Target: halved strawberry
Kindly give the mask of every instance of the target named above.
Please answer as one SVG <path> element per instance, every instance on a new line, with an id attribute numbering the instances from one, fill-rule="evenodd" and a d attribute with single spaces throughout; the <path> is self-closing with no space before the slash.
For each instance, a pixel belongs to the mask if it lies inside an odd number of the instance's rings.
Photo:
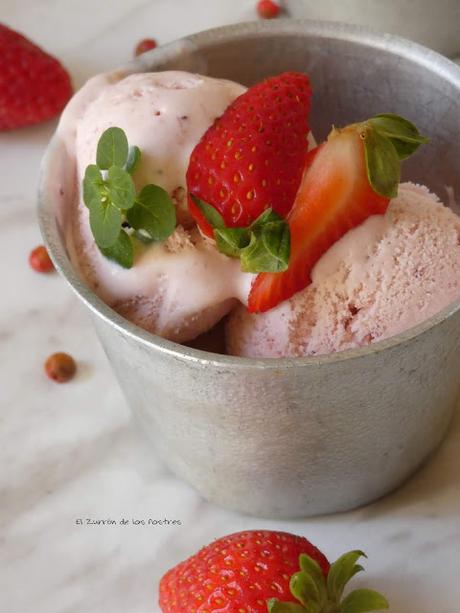
<path id="1" fill-rule="evenodd" d="M 190 197 L 192 195 L 213 206 L 222 216 L 227 227 L 246 227 L 256 220 L 264 210 L 270 207 L 281 216 L 285 216 L 292 206 L 300 183 L 308 149 L 308 116 L 310 108 L 311 90 L 307 75 L 294 72 L 288 72 L 268 79 L 250 88 L 235 100 L 207 131 L 191 154 L 187 175 L 190 211 L 200 227 L 208 236 L 212 236 L 212 228 L 200 210 Z"/>
<path id="2" fill-rule="evenodd" d="M 396 196 L 399 179 L 400 161 L 415 151 L 420 144 L 427 141 L 409 121 L 395 115 L 379 115 L 361 124 L 354 124 L 342 130 L 333 129 L 326 142 L 317 148 L 313 160 L 308 162 L 292 209 L 288 217 L 291 239 L 291 250 L 288 270 L 278 273 L 260 273 L 250 289 L 248 307 L 251 312 L 262 312 L 274 307 L 311 283 L 311 272 L 315 264 L 326 251 L 349 230 L 359 225 L 371 215 L 385 213 L 391 197 Z"/>

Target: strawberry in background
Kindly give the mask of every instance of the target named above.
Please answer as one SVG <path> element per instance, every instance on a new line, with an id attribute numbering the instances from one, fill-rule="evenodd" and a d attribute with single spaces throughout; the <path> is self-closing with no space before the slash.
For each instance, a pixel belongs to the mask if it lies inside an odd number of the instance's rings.
<path id="1" fill-rule="evenodd" d="M 19 33 L 0 23 L 0 130 L 9 130 L 46 121 L 56 116 L 61 112 L 73 93 L 72 87 L 69 75 L 57 59 L 53 57 Z"/>

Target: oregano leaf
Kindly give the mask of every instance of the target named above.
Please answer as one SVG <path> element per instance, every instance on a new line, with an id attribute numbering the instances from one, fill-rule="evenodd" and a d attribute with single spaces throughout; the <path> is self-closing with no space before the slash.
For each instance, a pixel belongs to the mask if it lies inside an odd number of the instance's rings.
<path id="1" fill-rule="evenodd" d="M 114 245 L 118 237 L 121 228 L 122 218 L 120 210 L 114 206 L 109 202 L 100 202 L 91 206 L 90 213 L 90 226 L 97 245 L 101 248 L 108 248 Z"/>
<path id="2" fill-rule="evenodd" d="M 120 233 L 115 243 L 111 247 L 105 248 L 99 247 L 104 256 L 116 262 L 124 268 L 128 269 L 133 266 L 134 252 L 133 246 L 131 238 L 125 230 L 121 229 Z"/>
<path id="3" fill-rule="evenodd" d="M 400 178 L 400 162 L 398 154 L 391 140 L 378 131 L 371 128 L 367 130 L 364 141 L 366 169 L 369 182 L 373 190 L 378 194 L 391 199 L 397 195 Z"/>
<path id="4" fill-rule="evenodd" d="M 176 216 L 174 204 L 166 191 L 157 185 L 147 185 L 141 191 L 137 197 L 134 206 L 127 211 L 127 220 L 134 229 L 144 232 L 153 240 L 159 241 L 167 238 L 173 233 L 176 223 Z"/>
<path id="5" fill-rule="evenodd" d="M 389 608 L 389 604 L 385 597 L 376 591 L 368 589 L 357 589 L 347 595 L 341 604 L 340 613 L 367 613 L 377 611 L 385 610 Z"/>
<path id="6" fill-rule="evenodd" d="M 99 168 L 95 165 L 89 165 L 86 169 L 83 181 L 83 201 L 88 208 L 92 208 L 92 206 L 96 206 L 101 201 L 103 190 L 103 178 Z"/>
<path id="7" fill-rule="evenodd" d="M 99 168 L 103 170 L 107 170 L 112 166 L 124 167 L 128 156 L 128 141 L 125 133 L 120 127 L 111 127 L 103 132 L 98 142 L 96 157 L 96 163 Z"/>
<path id="8" fill-rule="evenodd" d="M 224 219 L 220 213 L 212 206 L 195 196 L 196 195 L 191 194 L 191 198 L 195 204 L 203 214 L 206 219 L 213 229 L 218 228 L 226 228 Z"/>
<path id="9" fill-rule="evenodd" d="M 130 146 L 128 152 L 128 154 L 125 166 L 125 170 L 131 175 L 135 172 L 141 157 L 141 152 L 138 146 Z"/>
<path id="10" fill-rule="evenodd" d="M 125 170 L 117 166 L 111 166 L 108 171 L 107 188 L 109 198 L 114 206 L 123 210 L 127 210 L 133 206 L 135 199 L 135 188 L 131 175 Z"/>

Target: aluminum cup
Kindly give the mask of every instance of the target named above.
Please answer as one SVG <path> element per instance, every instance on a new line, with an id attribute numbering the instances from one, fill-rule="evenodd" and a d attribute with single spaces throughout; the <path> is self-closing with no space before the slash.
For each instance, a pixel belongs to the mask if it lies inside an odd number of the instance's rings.
<path id="1" fill-rule="evenodd" d="M 172 471 L 194 486 L 205 498 L 232 509 L 259 516 L 285 518 L 341 511 L 362 505 L 388 493 L 409 477 L 436 449 L 446 432 L 458 395 L 460 380 L 460 300 L 433 318 L 393 338 L 362 348 L 319 357 L 291 359 L 250 359 L 219 355 L 178 345 L 143 331 L 111 310 L 80 279 L 70 263 L 63 239 L 63 223 L 70 195 L 60 193 L 56 175 L 75 172 L 61 142 L 54 137 L 43 161 L 39 199 L 39 216 L 43 235 L 56 267 L 88 308 L 100 339 L 128 401 L 159 454 Z M 326 136 L 331 124 L 342 125 L 382 112 L 397 112 L 413 120 L 432 140 L 404 166 L 406 178 L 424 183 L 446 200 L 446 187 L 460 195 L 460 68 L 434 52 L 409 41 L 354 26 L 308 21 L 281 20 L 237 25 L 199 33 L 146 54 L 130 65 L 130 71 L 183 69 L 251 84 L 265 77 L 291 69 L 309 73 L 315 93 L 311 122 L 318 140 Z"/>
<path id="2" fill-rule="evenodd" d="M 450 57 L 460 54 L 460 3 L 456 0 L 439 0 L 435 3 L 431 0 L 344 0 L 340 1 L 334 0 L 284 0 L 284 4 L 290 16 L 297 18 L 322 19 L 348 22 L 372 27 L 379 30 L 403 36 L 423 44 Z"/>

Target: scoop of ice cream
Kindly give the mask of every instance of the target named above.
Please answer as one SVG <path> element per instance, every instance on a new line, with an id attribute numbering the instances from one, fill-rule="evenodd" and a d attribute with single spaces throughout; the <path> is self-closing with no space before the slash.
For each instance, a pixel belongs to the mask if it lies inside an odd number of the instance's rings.
<path id="1" fill-rule="evenodd" d="M 230 354 L 251 357 L 309 356 L 330 353 L 361 346 L 393 336 L 429 318 L 460 297 L 460 219 L 424 187 L 407 183 L 400 186 L 398 197 L 392 200 L 385 216 L 371 216 L 360 226 L 350 231 L 327 251 L 317 263 L 312 274 L 312 282 L 308 287 L 274 309 L 263 314 L 251 314 L 243 307 L 238 307 L 230 317 L 226 328 L 227 349 Z"/>
<path id="2" fill-rule="evenodd" d="M 105 258 L 96 247 L 89 225 L 88 211 L 82 202 L 79 188 L 78 202 L 71 223 L 72 229 L 69 250 L 73 261 L 94 291 L 107 303 L 136 324 L 167 338 L 180 342 L 192 339 L 211 327 L 235 305 L 235 296 L 247 294 L 247 282 L 236 261 L 221 254 L 191 226 L 185 198 L 185 176 L 191 151 L 209 126 L 245 88 L 237 83 L 181 72 L 135 74 L 124 77 L 120 74 L 91 81 L 79 93 L 60 123 L 68 146 L 72 125 L 78 182 L 80 187 L 86 167 L 95 162 L 98 139 L 107 128 L 117 126 L 125 131 L 129 144 L 138 146 L 143 154 L 134 176 L 137 190 L 150 183 L 160 185 L 169 193 L 175 203 L 179 224 L 175 232 L 164 244 L 136 245 L 134 266 L 127 270 Z"/>

